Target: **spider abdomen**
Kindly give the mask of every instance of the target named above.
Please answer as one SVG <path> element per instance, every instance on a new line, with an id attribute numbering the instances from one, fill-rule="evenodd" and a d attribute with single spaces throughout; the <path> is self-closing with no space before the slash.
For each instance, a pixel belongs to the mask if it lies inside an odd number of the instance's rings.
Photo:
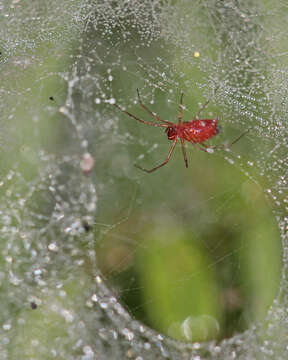
<path id="1" fill-rule="evenodd" d="M 214 118 L 216 119 L 207 119 L 193 120 L 189 122 L 184 122 L 180 125 L 182 128 L 182 137 L 187 141 L 195 143 L 201 143 L 206 141 L 220 132 L 218 126 L 217 128 L 218 118 Z"/>

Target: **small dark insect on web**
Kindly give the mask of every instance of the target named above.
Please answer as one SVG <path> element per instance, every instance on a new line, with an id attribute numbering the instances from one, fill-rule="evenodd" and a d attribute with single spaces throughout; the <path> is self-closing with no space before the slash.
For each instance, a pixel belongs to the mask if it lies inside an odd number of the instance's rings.
<path id="1" fill-rule="evenodd" d="M 185 141 L 192 143 L 197 148 L 202 151 L 209 152 L 213 149 L 218 149 L 229 148 L 249 132 L 250 128 L 244 132 L 228 145 L 223 144 L 211 146 L 207 146 L 204 142 L 216 135 L 220 132 L 220 128 L 218 124 L 218 117 L 211 119 L 200 119 L 198 118 L 201 113 L 209 104 L 210 100 L 208 100 L 194 116 L 192 120 L 188 121 L 182 121 L 183 115 L 183 92 L 181 93 L 180 100 L 178 120 L 177 124 L 162 119 L 146 107 L 143 103 L 140 96 L 139 90 L 137 89 L 138 100 L 141 107 L 153 117 L 156 122 L 143 120 L 131 113 L 120 108 L 117 104 L 113 104 L 116 108 L 136 120 L 146 125 L 157 127 L 164 127 L 169 140 L 173 141 L 165 161 L 151 169 L 146 169 L 138 165 L 134 165 L 138 168 L 148 173 L 151 173 L 168 163 L 178 140 L 180 140 L 183 155 L 186 168 L 188 168 L 188 163 L 185 146 Z"/>

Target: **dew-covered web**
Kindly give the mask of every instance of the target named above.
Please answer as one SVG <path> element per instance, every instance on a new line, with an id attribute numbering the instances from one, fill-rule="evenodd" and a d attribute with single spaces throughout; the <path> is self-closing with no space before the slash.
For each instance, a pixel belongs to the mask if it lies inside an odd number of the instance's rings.
<path id="1" fill-rule="evenodd" d="M 1 73 L 0 102 L 1 130 L 0 211 L 1 253 L 0 288 L 1 304 L 0 359 L 138 359 L 287 359 L 287 353 L 287 216 L 287 20 L 288 8 L 284 2 L 240 1 L 64 1 L 34 2 L 13 0 L 0 2 L 0 51 Z M 163 129 L 141 124 L 116 108 L 115 104 L 146 121 L 156 121 L 138 104 L 137 87 L 144 105 L 163 119 L 176 122 L 178 117 L 180 94 L 184 93 L 184 121 L 190 121 L 209 99 L 209 104 L 198 117 L 206 119 L 218 117 L 222 131 L 207 144 L 225 144 L 224 148 L 206 153 L 186 143 L 189 168 L 186 170 L 179 143 L 167 165 L 149 175 L 134 167 L 134 163 L 149 169 L 163 162 L 171 145 Z M 229 144 L 243 133 L 243 137 L 229 149 Z"/>

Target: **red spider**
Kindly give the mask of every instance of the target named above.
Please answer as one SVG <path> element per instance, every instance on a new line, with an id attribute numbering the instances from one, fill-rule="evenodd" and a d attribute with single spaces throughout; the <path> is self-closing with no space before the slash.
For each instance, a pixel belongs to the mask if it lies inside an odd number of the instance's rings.
<path id="1" fill-rule="evenodd" d="M 218 123 L 218 118 L 210 119 L 198 119 L 199 114 L 207 107 L 209 100 L 202 107 L 194 116 L 193 120 L 186 122 L 182 122 L 183 112 L 183 93 L 181 93 L 180 102 L 180 109 L 178 117 L 178 123 L 176 124 L 160 118 L 143 104 L 140 97 L 139 91 L 137 88 L 137 93 L 140 106 L 144 108 L 158 123 L 143 120 L 139 118 L 127 111 L 122 110 L 117 104 L 113 104 L 116 108 L 138 121 L 147 125 L 164 128 L 169 140 L 173 140 L 172 145 L 164 162 L 157 166 L 149 170 L 141 167 L 138 165 L 134 165 L 138 168 L 148 173 L 150 173 L 167 164 L 171 156 L 177 142 L 179 138 L 180 140 L 184 159 L 186 168 L 188 167 L 188 163 L 184 144 L 185 140 L 189 142 L 202 151 L 209 152 L 210 149 L 230 147 L 243 137 L 249 130 L 249 129 L 243 133 L 227 146 L 223 145 L 208 146 L 202 143 L 221 132 Z"/>

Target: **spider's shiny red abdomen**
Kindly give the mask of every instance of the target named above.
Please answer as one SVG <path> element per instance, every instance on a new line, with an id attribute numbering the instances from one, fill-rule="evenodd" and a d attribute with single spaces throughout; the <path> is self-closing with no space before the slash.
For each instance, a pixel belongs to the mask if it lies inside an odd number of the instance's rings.
<path id="1" fill-rule="evenodd" d="M 201 143 L 206 141 L 212 137 L 219 133 L 219 127 L 217 126 L 218 122 L 218 118 L 213 119 L 206 119 L 192 120 L 188 122 L 183 122 L 179 124 L 175 124 L 175 126 L 168 127 L 166 130 L 167 134 L 169 140 L 173 140 L 177 138 L 182 138 L 189 142 L 197 143 Z"/>

